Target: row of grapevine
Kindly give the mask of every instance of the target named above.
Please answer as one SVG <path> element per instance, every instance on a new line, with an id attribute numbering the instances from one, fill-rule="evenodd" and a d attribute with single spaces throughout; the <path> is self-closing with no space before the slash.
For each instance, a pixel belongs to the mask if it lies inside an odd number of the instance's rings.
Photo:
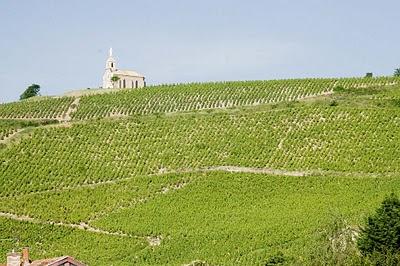
<path id="1" fill-rule="evenodd" d="M 79 120 L 111 116 L 124 116 L 189 111 L 244 106 L 291 101 L 320 95 L 331 92 L 335 86 L 340 86 L 351 88 L 392 85 L 400 83 L 400 78 L 382 77 L 384 78 L 356 78 L 334 79 L 305 79 L 258 81 L 199 83 L 173 85 L 163 85 L 134 90 L 87 96 L 82 97 L 81 103 L 76 113 L 71 114 L 75 120 Z M 48 98 L 0 104 L 0 119 L 14 119 L 18 118 L 29 119 L 61 119 L 75 99 L 72 97 L 63 97 L 59 98 Z"/>
<path id="2" fill-rule="evenodd" d="M 33 258 L 64 254 L 69 254 L 91 265 L 109 265 L 111 260 L 114 265 L 183 265 L 199 259 L 214 265 L 262 265 L 280 251 L 284 253 L 284 257 L 301 265 L 316 265 L 309 256 L 315 246 L 316 231 L 323 229 L 334 220 L 332 213 L 339 214 L 351 224 L 360 224 L 368 213 L 373 211 L 385 195 L 394 192 L 400 193 L 400 181 L 398 177 L 371 178 L 316 176 L 308 176 L 300 178 L 239 173 L 218 173 L 208 173 L 182 174 L 175 176 L 141 177 L 137 179 L 94 187 L 22 196 L 11 199 L 2 199 L 0 210 L 26 215 L 48 221 L 83 222 L 110 232 L 124 232 L 140 238 L 119 237 L 63 227 L 31 223 L 24 223 L 0 218 L 2 237 L 6 239 L 13 239 L 18 235 L 21 246 L 30 246 Z M 166 193 L 132 206 L 125 205 L 130 200 L 134 203 L 140 193 L 149 191 L 165 182 L 186 178 L 188 176 L 193 181 L 183 189 L 177 190 L 173 193 Z M 145 241 L 147 236 L 161 237 L 161 245 L 150 248 Z M 15 247 L 11 241 L 3 241 L 0 250 L 5 253 Z M 80 220 L 99 210 L 105 214 L 96 220 Z M 94 248 L 97 252 L 86 252 Z"/>
<path id="3" fill-rule="evenodd" d="M 376 78 L 345 78 L 337 79 L 335 85 L 336 86 L 341 86 L 347 88 L 358 88 L 377 87 L 388 86 L 392 85 L 396 85 L 400 84 L 400 78 L 398 77 L 378 77 Z"/>
<path id="4" fill-rule="evenodd" d="M 61 98 L 48 98 L 37 100 L 26 100 L 17 102 L 0 104 L 0 119 L 60 119 L 65 114 L 69 107 L 73 103 L 74 98 L 70 97 L 63 97 Z"/>
<path id="5" fill-rule="evenodd" d="M 70 189 L 60 189 L 44 193 L 35 193 L 22 195 L 15 197 L 1 198 L 0 212 L 8 212 L 21 215 L 25 215 L 47 221 L 52 221 L 78 224 L 82 222 L 86 223 L 90 220 L 96 218 L 100 214 L 106 214 L 119 208 L 126 207 L 142 198 L 150 197 L 156 193 L 162 191 L 162 188 L 170 186 L 179 182 L 186 177 L 178 175 L 169 174 L 171 175 L 146 177 L 139 176 L 129 179 L 119 180 L 112 183 L 105 183 L 94 186 L 87 186 Z"/>
<path id="6" fill-rule="evenodd" d="M 17 145 L 13 145 L 0 153 L 0 195 L 10 195 L 125 178 L 141 174 L 150 174 L 167 171 L 223 165 L 230 165 L 295 170 L 325 170 L 359 172 L 391 173 L 400 171 L 400 109 L 370 109 L 335 107 L 311 105 L 300 108 L 292 108 L 263 112 L 250 112 L 230 114 L 221 113 L 217 114 L 162 117 L 139 117 L 112 121 L 104 120 L 75 124 L 70 128 L 43 128 L 33 131 L 30 138 L 25 138 Z"/>
<path id="7" fill-rule="evenodd" d="M 368 79 L 362 78 L 332 79 L 306 79 L 259 81 L 229 82 L 209 83 L 199 83 L 175 85 L 164 85 L 128 91 L 115 92 L 115 93 L 83 97 L 77 112 L 73 114 L 73 118 L 78 120 L 111 116 L 123 116 L 190 111 L 208 109 L 225 108 L 291 101 L 324 94 L 332 91 L 334 87 L 339 86 L 350 88 L 391 85 L 400 83 L 400 78 L 395 78 L 385 77 Z"/>
<path id="8" fill-rule="evenodd" d="M 0 244 L 0 252 L 3 256 L 0 257 L 0 263 L 6 263 L 6 254 L 13 250 L 20 252 L 23 247 L 29 247 L 29 257 L 33 260 L 41 260 L 45 258 L 52 258 L 59 257 L 66 254 L 74 257 L 88 265 L 94 265 L 101 266 L 110 265 L 110 262 L 118 262 L 113 265 L 127 265 L 134 260 L 134 256 L 142 250 L 146 245 L 145 240 L 128 238 L 118 237 L 90 232 L 61 226 L 57 226 L 49 224 L 39 224 L 28 222 L 24 222 L 0 217 L 1 233 L 2 240 Z M 46 262 L 41 261 L 40 266 Z"/>
<path id="9" fill-rule="evenodd" d="M 287 263 L 303 265 L 322 265 L 307 260 L 313 244 L 311 236 L 315 236 L 315 231 L 321 228 L 332 219 L 332 213 L 339 213 L 347 219 L 351 216 L 351 221 L 362 221 L 366 214 L 374 210 L 387 192 L 400 192 L 400 180 L 396 178 L 381 178 L 307 177 L 300 178 L 274 177 L 264 175 L 213 173 L 203 177 L 193 184 L 175 194 L 170 194 L 132 208 L 115 211 L 108 216 L 90 224 L 106 230 L 168 236 L 172 241 L 165 240 L 165 247 L 158 252 L 146 252 L 138 257 L 153 265 L 164 265 L 170 257 L 175 259 L 174 264 L 179 265 L 199 255 L 212 265 L 267 265 L 268 258 L 276 254 L 278 250 L 282 250 L 286 256 L 293 256 L 298 263 Z"/>
<path id="10" fill-rule="evenodd" d="M 3 140 L 14 133 L 21 129 L 28 127 L 37 127 L 37 126 L 49 124 L 57 122 L 58 121 L 48 120 L 37 121 L 21 120 L 1 120 L 0 118 L 0 140 Z"/>

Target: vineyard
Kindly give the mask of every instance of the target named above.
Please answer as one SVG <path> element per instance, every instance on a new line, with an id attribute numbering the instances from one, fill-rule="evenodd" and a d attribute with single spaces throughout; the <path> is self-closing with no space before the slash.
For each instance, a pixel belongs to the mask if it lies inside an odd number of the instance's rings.
<path id="1" fill-rule="evenodd" d="M 0 120 L 0 141 L 1 141 L 13 134 L 14 134 L 20 130 L 21 130 L 28 127 L 37 127 L 43 125 L 55 123 L 57 121 L 49 120 L 37 121 L 19 120 L 21 121 L 15 120 Z"/>
<path id="2" fill-rule="evenodd" d="M 20 102 L 0 104 L 0 119 L 61 119 L 62 115 L 66 112 L 74 100 L 73 98 L 69 97 L 64 97 L 62 98 L 49 98 L 34 100 L 25 100 Z"/>
<path id="3" fill-rule="evenodd" d="M 23 204 L 23 212 L 31 217 L 38 217 L 43 220 L 72 221 L 85 217 L 87 223 L 114 232 L 126 232 L 132 237 L 114 236 L 64 227 L 38 223 L 20 222 L 0 218 L 2 226 L 2 237 L 11 239 L 17 237 L 23 240 L 19 245 L 33 247 L 31 251 L 36 256 L 59 256 L 63 253 L 73 254 L 91 265 L 109 265 L 112 261 L 116 265 L 184 265 L 196 260 L 208 262 L 212 265 L 256 265 L 261 264 L 281 251 L 289 261 L 295 261 L 310 265 L 308 256 L 317 235 L 316 231 L 331 222 L 331 216 L 340 215 L 345 217 L 351 225 L 357 224 L 380 203 L 384 195 L 393 191 L 400 193 L 400 180 L 396 178 L 362 178 L 314 176 L 300 178 L 262 175 L 258 174 L 231 174 L 218 172 L 207 174 L 180 174 L 172 179 L 193 180 L 185 188 L 169 193 L 162 193 L 144 202 L 136 201 L 138 194 L 131 191 L 136 181 L 130 181 L 126 189 L 111 186 L 110 192 L 101 187 L 23 196 L 13 202 L 8 199 L 2 199 L 8 205 L 2 209 L 18 212 Z M 147 241 L 148 236 L 161 239 L 160 246 L 150 246 Z M 0 250 L 4 251 L 12 245 L 0 241 Z M 125 203 L 120 206 L 115 206 L 116 198 Z M 151 182 L 153 178 L 147 178 L 146 182 Z M 96 246 L 96 253 L 90 252 Z"/>
<path id="4" fill-rule="evenodd" d="M 322 79 L 232 82 L 154 86 L 143 89 L 73 97 L 39 99 L 0 105 L 0 140 L 7 139 L 7 144 L 0 149 L 0 237 L 0 251 L 3 255 L 15 247 L 30 246 L 33 257 L 71 255 L 91 265 L 194 265 L 195 261 L 216 265 L 264 265 L 278 256 L 289 264 L 319 265 L 310 252 L 319 243 L 318 233 L 331 223 L 335 216 L 344 217 L 350 226 L 358 226 L 389 192 L 400 192 L 400 78 L 349 79 Z M 12 140 L 11 135 L 18 135 L 18 141 Z"/>
<path id="5" fill-rule="evenodd" d="M 19 145 L 12 146 L 0 154 L 1 165 L 0 175 L 6 177 L 0 180 L 0 195 L 10 195 L 122 179 L 134 176 L 177 171 L 184 169 L 196 169 L 214 166 L 226 165 L 293 170 L 303 170 L 372 173 L 394 173 L 400 171 L 400 109 L 357 109 L 351 108 L 306 106 L 299 109 L 292 108 L 263 112 L 252 112 L 235 114 L 226 113 L 165 117 L 152 117 L 97 121 L 87 124 L 83 123 L 67 128 L 41 128 L 32 132 L 29 138 L 24 138 Z"/>
<path id="6" fill-rule="evenodd" d="M 378 78 L 353 78 L 331 79 L 299 79 L 264 81 L 221 82 L 211 83 L 196 83 L 172 85 L 163 85 L 133 90 L 113 91 L 109 93 L 88 94 L 81 97 L 79 107 L 72 104 L 77 98 L 71 97 L 47 98 L 23 101 L 12 103 L 0 104 L 0 119 L 52 119 L 63 120 L 70 107 L 75 110 L 71 115 L 74 120 L 83 120 L 97 118 L 168 113 L 185 112 L 214 109 L 230 108 L 287 102 L 331 94 L 336 87 L 353 88 L 365 88 L 375 86 L 381 87 L 400 84 L 400 77 L 380 77 Z"/>
<path id="7" fill-rule="evenodd" d="M 199 83 L 164 86 L 158 86 L 135 90 L 90 96 L 86 96 L 82 97 L 81 103 L 77 112 L 73 114 L 73 118 L 78 120 L 111 116 L 125 116 L 164 113 L 169 113 L 190 111 L 221 108 L 227 108 L 293 101 L 331 93 L 335 87 L 340 86 L 351 88 L 359 88 L 373 86 L 379 86 L 400 84 L 400 78 L 386 78 L 362 79 L 355 78 L 351 79 L 310 79 L 263 81 L 228 82 L 210 83 Z"/>

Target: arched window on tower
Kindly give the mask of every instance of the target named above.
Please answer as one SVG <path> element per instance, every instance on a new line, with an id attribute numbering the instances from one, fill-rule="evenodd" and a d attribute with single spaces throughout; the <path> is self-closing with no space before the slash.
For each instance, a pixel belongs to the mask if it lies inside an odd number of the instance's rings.
<path id="1" fill-rule="evenodd" d="M 114 66 L 113 62 L 112 64 L 111 62 L 111 68 L 115 67 Z"/>
<path id="2" fill-rule="evenodd" d="M 135 88 L 138 88 L 138 81 L 136 79 L 135 84 Z"/>
<path id="3" fill-rule="evenodd" d="M 123 83 L 123 88 L 126 88 L 126 80 L 124 78 Z"/>

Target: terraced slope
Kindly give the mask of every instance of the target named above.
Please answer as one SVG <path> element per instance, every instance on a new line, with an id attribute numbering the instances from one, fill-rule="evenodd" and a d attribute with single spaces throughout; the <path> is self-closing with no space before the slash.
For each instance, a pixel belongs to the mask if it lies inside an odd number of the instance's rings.
<path id="1" fill-rule="evenodd" d="M 19 133 L 19 140 L 0 147 L 0 223 L 0 253 L 4 254 L 13 248 L 30 245 L 33 258 L 70 254 L 91 265 L 179 265 L 203 262 L 213 265 L 264 265 L 278 258 L 289 264 L 298 263 L 308 265 L 326 263 L 326 258 L 314 255 L 323 244 L 319 234 L 341 216 L 350 228 L 356 228 L 389 192 L 400 192 L 400 89 L 397 78 L 355 79 L 220 83 L 204 89 L 199 84 L 156 88 L 80 98 L 79 106 L 68 107 L 74 120 L 55 126 L 39 126 Z M 19 128 L 21 122 L 5 121 L 0 123 L 4 128 Z M 136 108 L 147 102 L 151 104 L 141 113 Z M 133 116 L 108 118 L 112 114 Z M 195 112 L 207 108 L 216 109 L 208 112 Z"/>
<path id="2" fill-rule="evenodd" d="M 149 191 L 148 196 L 139 196 L 135 189 L 135 180 L 122 182 L 118 185 L 102 186 L 72 190 L 48 192 L 44 194 L 32 194 L 11 199 L 2 199 L 2 212 L 18 213 L 25 221 L 0 217 L 2 237 L 12 239 L 19 237 L 21 246 L 30 246 L 32 255 L 37 258 L 70 254 L 92 265 L 183 265 L 195 261 L 205 261 L 212 265 L 257 265 L 265 263 L 278 254 L 282 253 L 287 263 L 313 264 L 310 258 L 319 236 L 318 232 L 326 227 L 337 217 L 342 217 L 352 226 L 360 224 L 366 215 L 376 208 L 385 195 L 393 191 L 400 193 L 400 178 L 306 176 L 302 177 L 271 176 L 260 174 L 226 173 L 217 172 L 195 174 L 161 175 L 155 179 L 148 177 L 139 183 L 161 180 L 181 180 L 188 184 L 180 189 L 161 189 L 153 194 Z M 12 247 L 12 243 L 1 241 L 0 246 L 2 252 Z M 94 232 L 89 228 L 102 228 L 102 232 Z M 117 233 L 112 235 L 104 232 Z"/>
<path id="3" fill-rule="evenodd" d="M 329 171 L 367 173 L 391 173 L 400 171 L 400 109 L 382 109 L 378 110 L 331 107 L 305 106 L 299 109 L 292 108 L 263 112 L 194 115 L 167 117 L 150 117 L 121 120 L 108 120 L 77 124 L 70 127 L 53 129 L 46 128 L 33 131 L 29 138 L 21 139 L 21 144 L 10 147 L 0 153 L 1 166 L 0 175 L 8 178 L 0 179 L 0 195 L 16 194 L 23 192 L 47 190 L 61 187 L 95 183 L 131 177 L 135 175 L 143 175 L 229 165 L 248 167 L 282 169 L 296 171 Z"/>
<path id="4" fill-rule="evenodd" d="M 36 127 L 44 125 L 56 123 L 58 121 L 52 120 L 37 120 L 33 121 L 25 120 L 1 120 L 0 118 L 0 143 L 5 143 L 9 137 L 10 137 L 16 134 L 26 128 L 31 127 Z"/>
<path id="5" fill-rule="evenodd" d="M 331 94 L 336 87 L 353 88 L 362 88 L 374 86 L 383 86 L 400 84 L 400 78 L 388 77 L 379 78 L 355 78 L 333 79 L 301 79 L 266 81 L 221 82 L 213 83 L 200 83 L 173 85 L 164 85 L 132 90 L 113 91 L 105 94 L 103 89 L 96 94 L 79 97 L 47 97 L 35 99 L 30 99 L 13 103 L 0 104 L 0 119 L 56 119 L 62 121 L 73 119 L 80 120 L 107 117 L 183 112 L 210 109 L 230 108 L 273 103 L 287 102 Z"/>
<path id="6" fill-rule="evenodd" d="M 0 104 L 0 119 L 62 119 L 63 114 L 65 114 L 70 106 L 74 100 L 72 97 L 63 97 L 61 98 L 48 98 L 33 100 L 27 100 L 11 103 Z"/>
<path id="7" fill-rule="evenodd" d="M 78 120 L 102 117 L 115 116 L 125 116 L 162 113 L 169 113 L 209 109 L 259 105 L 259 104 L 276 103 L 298 100 L 323 95 L 330 94 L 336 86 L 342 86 L 348 88 L 358 88 L 372 86 L 382 86 L 392 84 L 400 84 L 400 78 L 388 78 L 383 78 L 359 79 L 356 78 L 338 79 L 303 79 L 268 81 L 223 82 L 215 83 L 200 83 L 152 87 L 134 90 L 130 90 L 109 94 L 105 94 L 86 96 L 82 97 L 81 103 L 79 109 L 73 115 L 74 119 Z"/>

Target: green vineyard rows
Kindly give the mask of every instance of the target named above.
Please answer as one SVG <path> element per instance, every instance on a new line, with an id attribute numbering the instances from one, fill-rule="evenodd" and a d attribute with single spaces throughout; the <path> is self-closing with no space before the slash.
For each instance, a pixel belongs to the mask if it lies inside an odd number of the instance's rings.
<path id="1" fill-rule="evenodd" d="M 149 114 L 181 112 L 211 109 L 226 108 L 293 101 L 332 93 L 335 87 L 360 88 L 400 84 L 400 78 L 388 77 L 378 78 L 353 78 L 331 79 L 302 79 L 259 81 L 200 83 L 152 86 L 147 88 L 93 95 L 83 96 L 76 112 L 72 113 L 73 119 L 80 120 L 112 116 L 125 116 Z M 12 103 L 0 104 L 0 119 L 62 119 L 74 100 L 73 96 L 72 97 L 48 98 L 21 101 Z"/>
<path id="2" fill-rule="evenodd" d="M 45 219 L 60 220 L 75 221 L 76 217 L 83 217 L 91 211 L 95 212 L 110 203 L 109 208 L 105 208 L 106 214 L 89 224 L 114 232 L 122 231 L 138 236 L 160 236 L 161 246 L 151 247 L 141 239 L 113 236 L 48 225 L 37 225 L 33 223 L 22 223 L 0 218 L 2 237 L 11 239 L 17 237 L 21 239 L 20 246 L 30 246 L 33 255 L 37 257 L 51 256 L 60 256 L 63 252 L 79 258 L 90 265 L 133 265 L 183 265 L 195 260 L 205 261 L 213 265 L 260 265 L 279 252 L 283 253 L 286 257 L 304 265 L 314 265 L 309 256 L 318 235 L 316 231 L 331 222 L 332 216 L 341 214 L 351 224 L 356 224 L 364 220 L 365 215 L 378 206 L 384 195 L 393 191 L 400 192 L 400 180 L 396 178 L 372 178 L 315 176 L 297 177 L 270 176 L 261 174 L 217 173 L 180 174 L 172 177 L 175 181 L 189 177 L 193 181 L 183 189 L 157 196 L 154 199 L 130 206 L 115 207 L 116 197 L 124 202 L 136 200 L 135 185 L 136 181 L 121 182 L 119 188 L 111 184 L 109 193 L 102 186 L 84 189 L 70 190 L 18 197 L 13 201 L 3 200 L 8 203 L 7 211 L 23 209 L 24 214 Z M 10 243 L 2 241 L 0 245 L 0 252 L 15 247 Z M 158 177 L 158 180 L 166 179 L 171 181 L 171 175 Z M 151 183 L 154 177 L 147 177 L 142 183 Z M 92 252 L 92 247 L 96 247 L 96 252 Z M 84 200 L 89 195 L 88 202 Z"/>
<path id="3" fill-rule="evenodd" d="M 78 123 L 69 128 L 43 128 L 34 130 L 29 137 L 0 153 L 1 166 L 0 195 L 8 195 L 74 186 L 127 178 L 137 175 L 155 174 L 161 172 L 226 165 L 306 171 L 313 170 L 371 173 L 394 173 L 400 171 L 400 109 L 365 109 L 315 106 L 311 105 L 300 108 L 291 108 L 261 112 L 228 113 L 163 117 L 140 117 L 127 119 L 94 121 L 90 123 Z"/>
<path id="4" fill-rule="evenodd" d="M 365 79 L 358 78 L 336 79 L 305 79 L 265 81 L 222 82 L 214 83 L 197 83 L 189 84 L 157 86 L 140 89 L 117 92 L 109 94 L 94 95 L 82 97 L 78 110 L 73 114 L 73 118 L 78 120 L 112 116 L 123 116 L 191 111 L 208 109 L 225 108 L 292 101 L 325 94 L 332 92 L 335 87 L 342 86 L 349 88 L 359 88 L 371 86 L 380 86 L 400 84 L 400 78 L 394 78 L 386 77 L 384 78 Z"/>
<path id="5" fill-rule="evenodd" d="M 49 120 L 38 121 L 18 120 L 0 120 L 0 140 L 3 140 L 12 134 L 17 132 L 18 130 L 29 127 L 35 127 L 43 125 L 55 123 L 57 121 Z"/>
<path id="6" fill-rule="evenodd" d="M 129 206 L 133 202 L 138 201 L 143 198 L 150 197 L 154 194 L 163 190 L 163 188 L 172 186 L 181 182 L 184 182 L 189 178 L 171 174 L 169 175 L 148 177 L 146 176 L 138 176 L 130 179 L 122 180 L 111 183 L 106 183 L 83 187 L 67 189 L 62 189 L 40 193 L 29 193 L 15 197 L 0 198 L 2 203 L 0 207 L 0 212 L 9 212 L 22 215 L 26 215 L 48 221 L 52 221 L 72 223 L 77 223 L 86 222 L 91 219 L 96 218 L 96 213 L 108 213 L 123 207 Z"/>
<path id="7" fill-rule="evenodd" d="M 64 97 L 60 98 L 49 98 L 34 100 L 26 100 L 17 102 L 0 104 L 0 119 L 60 119 L 65 112 L 67 111 L 74 99 L 70 97 Z"/>
<path id="8" fill-rule="evenodd" d="M 311 79 L 295 80 L 229 82 L 165 85 L 93 95 L 58 98 L 41 98 L 0 105 L 0 255 L 28 245 L 33 259 L 70 255 L 90 265 L 196 265 L 195 261 L 206 262 L 210 265 L 267 265 L 271 261 L 283 259 L 286 264 L 307 265 L 326 265 L 324 245 L 331 245 L 331 238 L 320 236 L 340 217 L 346 226 L 337 229 L 358 228 L 390 192 L 400 193 L 400 78 L 379 78 Z"/>
<path id="9" fill-rule="evenodd" d="M 130 265 L 129 262 L 134 260 L 137 253 L 141 252 L 147 246 L 145 241 L 127 238 L 103 235 L 80 230 L 63 227 L 23 222 L 13 220 L 0 217 L 1 233 L 2 241 L 0 241 L 0 253 L 5 254 L 15 248 L 30 247 L 30 257 L 39 259 L 42 258 L 59 257 L 66 254 L 70 254 L 89 265 L 109 265 L 113 262 L 119 262 L 118 265 Z M 4 261 L 5 257 L 3 254 L 0 260 Z M 14 241 L 18 241 L 19 245 L 16 245 Z M 93 251 L 94 246 L 96 250 Z M 123 256 L 118 254 L 124 254 Z"/>

